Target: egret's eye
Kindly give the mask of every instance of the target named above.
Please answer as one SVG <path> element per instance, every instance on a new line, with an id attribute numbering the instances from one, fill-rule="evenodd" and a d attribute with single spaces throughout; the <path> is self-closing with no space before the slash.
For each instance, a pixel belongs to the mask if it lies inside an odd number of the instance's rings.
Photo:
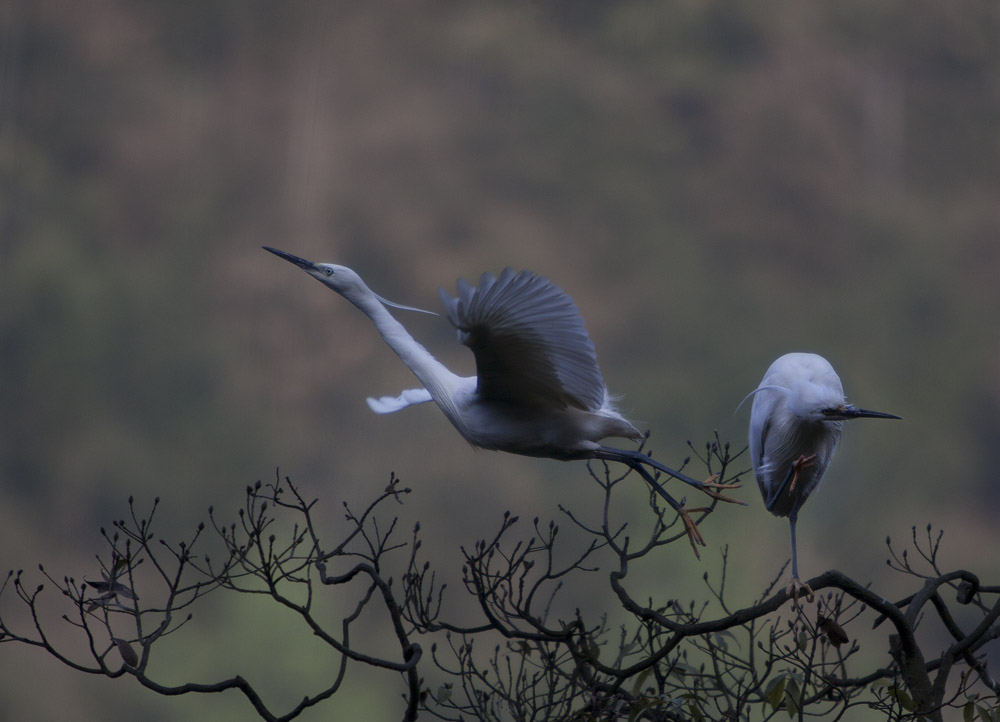
<path id="1" fill-rule="evenodd" d="M 332 268 L 327 268 L 326 267 L 325 272 L 327 276 L 332 276 L 334 272 Z"/>

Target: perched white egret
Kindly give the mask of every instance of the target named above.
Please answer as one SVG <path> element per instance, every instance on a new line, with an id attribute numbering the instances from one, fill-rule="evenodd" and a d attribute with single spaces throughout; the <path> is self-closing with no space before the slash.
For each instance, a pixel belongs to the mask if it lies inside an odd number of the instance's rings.
<path id="1" fill-rule="evenodd" d="M 830 462 L 841 435 L 844 421 L 860 418 L 900 419 L 895 415 L 861 409 L 847 404 L 841 381 L 829 362 L 819 355 L 808 353 L 788 353 L 773 362 L 755 391 L 749 427 L 749 442 L 754 472 L 767 509 L 777 516 L 787 516 L 790 522 L 792 555 L 792 579 L 787 591 L 796 601 L 803 592 L 812 598 L 811 588 L 799 581 L 796 548 L 796 523 L 799 510 L 819 484 Z"/>
<path id="2" fill-rule="evenodd" d="M 508 267 L 497 278 L 485 273 L 476 288 L 459 279 L 457 298 L 440 291 L 450 322 L 458 329 L 460 341 L 471 348 L 476 358 L 477 376 L 460 377 L 448 369 L 410 335 L 385 307 L 391 304 L 374 293 L 353 270 L 336 264 L 315 263 L 273 248 L 264 249 L 292 263 L 351 302 L 370 318 L 383 338 L 420 381 L 423 387 L 404 391 L 397 397 L 368 398 L 370 409 L 384 414 L 433 400 L 464 438 L 476 447 L 561 460 L 596 459 L 621 462 L 639 473 L 680 515 L 693 544 L 705 544 L 687 510 L 664 490 L 645 466 L 681 480 L 718 499 L 738 503 L 718 492 L 738 485 L 698 481 L 665 466 L 640 451 L 605 447 L 598 442 L 609 436 L 641 441 L 646 437 L 616 409 L 603 380 L 594 349 L 576 305 L 568 295 L 545 278 L 526 271 L 516 273 Z"/>

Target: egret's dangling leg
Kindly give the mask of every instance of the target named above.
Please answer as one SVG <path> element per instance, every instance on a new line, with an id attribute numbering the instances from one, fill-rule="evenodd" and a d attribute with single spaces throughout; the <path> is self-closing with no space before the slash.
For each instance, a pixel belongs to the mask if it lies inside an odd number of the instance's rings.
<path id="1" fill-rule="evenodd" d="M 700 560 L 700 554 L 697 549 L 697 545 L 706 546 L 705 542 L 698 529 L 696 523 L 690 516 L 691 512 L 705 511 L 705 508 L 688 509 L 684 505 L 673 498 L 643 465 L 641 461 L 635 460 L 627 461 L 620 458 L 613 460 L 621 461 L 639 474 L 650 485 L 651 489 L 664 499 L 675 511 L 681 519 L 696 557 Z"/>
<path id="2" fill-rule="evenodd" d="M 673 498 L 653 476 L 646 467 L 646 464 L 661 472 L 685 482 L 718 500 L 743 505 L 747 503 L 723 495 L 714 489 L 724 489 L 739 488 L 740 484 L 722 484 L 714 482 L 715 475 L 703 483 L 667 467 L 640 451 L 614 448 L 602 446 L 595 450 L 587 452 L 582 457 L 622 463 L 640 474 L 653 490 L 667 502 L 679 515 L 684 525 L 696 557 L 700 559 L 697 545 L 705 546 L 704 540 L 690 515 L 690 511 L 701 511 L 705 508 L 689 509 Z"/>
<path id="3" fill-rule="evenodd" d="M 616 461 L 634 468 L 638 465 L 648 465 L 660 472 L 684 482 L 716 499 L 745 506 L 746 502 L 736 500 L 719 493 L 717 489 L 736 489 L 742 486 L 738 483 L 719 483 L 713 480 L 718 476 L 714 475 L 704 482 L 699 481 L 667 467 L 641 451 L 601 446 L 598 450 L 591 452 L 593 458 Z"/>

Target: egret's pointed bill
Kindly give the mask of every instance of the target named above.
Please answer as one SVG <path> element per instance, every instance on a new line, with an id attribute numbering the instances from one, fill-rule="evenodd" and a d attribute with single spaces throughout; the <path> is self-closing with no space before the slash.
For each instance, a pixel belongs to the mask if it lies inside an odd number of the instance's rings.
<path id="1" fill-rule="evenodd" d="M 847 405 L 841 408 L 825 410 L 823 415 L 832 420 L 847 420 L 861 418 L 874 418 L 893 419 L 902 420 L 899 416 L 887 413 L 862 409 L 849 405 Z"/>
<path id="2" fill-rule="evenodd" d="M 318 272 L 322 270 L 320 266 L 315 263 L 289 253 L 269 247 L 264 246 L 263 249 L 288 261 L 308 272 Z M 419 308 L 396 303 L 388 300 L 372 292 L 375 297 L 385 305 L 402 310 L 417 312 L 435 316 L 440 315 L 435 312 Z"/>
<path id="3" fill-rule="evenodd" d="M 265 246 L 263 249 L 288 261 L 307 271 L 316 270 L 316 265 L 315 263 L 286 252 Z"/>

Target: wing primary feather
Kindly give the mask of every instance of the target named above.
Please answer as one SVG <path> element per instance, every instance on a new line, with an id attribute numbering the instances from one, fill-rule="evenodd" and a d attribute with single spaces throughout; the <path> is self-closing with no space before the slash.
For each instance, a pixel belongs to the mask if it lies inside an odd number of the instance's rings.
<path id="1" fill-rule="evenodd" d="M 441 296 L 449 319 L 460 332 L 461 341 L 472 349 L 476 357 L 480 393 L 486 397 L 520 403 L 541 403 L 595 410 L 605 403 L 606 391 L 596 359 L 596 354 L 576 305 L 568 295 L 545 278 L 526 271 L 517 272 L 507 266 L 497 278 L 484 272 L 475 288 L 460 278 L 457 284 L 457 297 L 453 298 L 442 290 Z"/>

